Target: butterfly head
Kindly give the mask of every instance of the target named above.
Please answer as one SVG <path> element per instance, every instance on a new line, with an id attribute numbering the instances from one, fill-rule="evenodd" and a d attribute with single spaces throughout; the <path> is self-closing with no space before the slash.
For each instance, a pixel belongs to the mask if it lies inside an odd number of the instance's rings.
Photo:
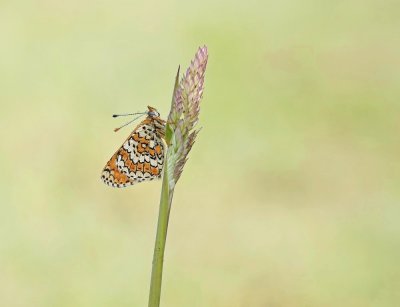
<path id="1" fill-rule="evenodd" d="M 153 118 L 155 117 L 159 117 L 160 115 L 160 113 L 154 108 L 150 106 L 148 106 L 148 110 L 149 110 L 147 113 L 148 116 Z"/>

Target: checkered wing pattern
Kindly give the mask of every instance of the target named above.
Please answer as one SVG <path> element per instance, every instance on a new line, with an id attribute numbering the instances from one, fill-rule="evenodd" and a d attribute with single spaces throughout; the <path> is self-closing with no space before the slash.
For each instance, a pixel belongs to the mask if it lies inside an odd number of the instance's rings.
<path id="1" fill-rule="evenodd" d="M 114 187 L 126 187 L 137 183 L 161 178 L 164 161 L 164 143 L 162 139 L 163 135 L 159 127 L 157 127 L 158 122 L 153 119 L 148 117 L 138 125 L 125 142 L 111 158 L 104 168 L 101 177 L 102 181 L 108 185 Z"/>

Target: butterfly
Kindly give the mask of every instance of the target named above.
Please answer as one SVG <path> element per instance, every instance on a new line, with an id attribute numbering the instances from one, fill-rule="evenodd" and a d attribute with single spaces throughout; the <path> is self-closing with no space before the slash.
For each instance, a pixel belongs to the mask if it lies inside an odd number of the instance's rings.
<path id="1" fill-rule="evenodd" d="M 133 113 L 138 114 L 147 115 L 147 117 L 136 127 L 123 144 L 115 153 L 107 163 L 102 172 L 101 177 L 102 181 L 109 186 L 118 188 L 130 186 L 142 182 L 161 178 L 164 161 L 164 152 L 165 126 L 166 122 L 160 118 L 160 114 L 155 108 L 148 106 L 148 111 L 143 113 Z M 116 131 L 132 122 L 133 120 L 114 130 Z M 123 115 L 113 115 L 113 117 L 121 116 Z M 126 115 L 134 115 L 132 114 L 123 114 Z"/>

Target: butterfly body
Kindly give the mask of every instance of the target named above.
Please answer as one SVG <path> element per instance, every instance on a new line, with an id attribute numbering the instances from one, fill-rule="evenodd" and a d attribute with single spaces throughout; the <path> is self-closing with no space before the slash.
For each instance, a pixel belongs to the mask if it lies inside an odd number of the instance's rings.
<path id="1" fill-rule="evenodd" d="M 147 118 L 142 121 L 133 131 L 124 143 L 110 159 L 104 168 L 101 177 L 103 182 L 112 187 L 126 187 L 143 181 L 147 181 L 161 178 L 164 161 L 164 154 L 165 146 L 163 141 L 165 134 L 165 121 L 161 119 L 157 110 L 149 106 L 147 114 Z"/>

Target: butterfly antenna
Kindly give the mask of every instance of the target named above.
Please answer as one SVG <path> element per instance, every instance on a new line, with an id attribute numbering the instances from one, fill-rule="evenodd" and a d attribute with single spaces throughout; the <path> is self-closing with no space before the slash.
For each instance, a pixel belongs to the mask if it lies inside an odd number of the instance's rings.
<path id="1" fill-rule="evenodd" d="M 137 113 L 120 114 L 114 114 L 111 116 L 115 118 L 117 117 L 124 116 L 128 116 L 132 115 L 143 114 L 141 115 L 148 113 L 146 112 L 139 112 Z"/>
<path id="2" fill-rule="evenodd" d="M 116 132 L 122 128 L 128 125 L 136 120 L 146 114 L 147 113 L 132 113 L 135 114 L 142 114 L 138 116 L 130 121 L 119 127 L 114 129 L 114 132 Z"/>

